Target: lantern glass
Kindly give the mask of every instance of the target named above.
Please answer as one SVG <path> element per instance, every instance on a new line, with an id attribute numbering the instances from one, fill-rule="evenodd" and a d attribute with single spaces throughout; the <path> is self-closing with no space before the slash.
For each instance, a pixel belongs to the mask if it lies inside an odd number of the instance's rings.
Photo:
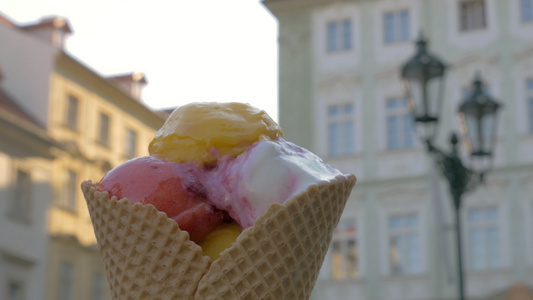
<path id="1" fill-rule="evenodd" d="M 484 92 L 481 81 L 478 76 L 474 81 L 474 89 L 470 96 L 466 98 L 459 108 L 459 116 L 464 143 L 466 149 L 471 156 L 473 164 L 475 164 L 474 168 L 482 171 L 488 169 L 492 161 L 492 156 L 495 145 L 497 132 L 497 113 L 501 105 Z"/>
<path id="2" fill-rule="evenodd" d="M 418 132 L 423 140 L 430 141 L 434 139 L 436 134 L 440 111 L 441 111 L 444 87 L 444 73 L 446 68 L 444 64 L 435 57 L 427 53 L 425 39 L 421 36 L 417 42 L 417 52 L 402 68 L 402 76 L 407 99 L 413 118 L 417 125 Z"/>
<path id="3" fill-rule="evenodd" d="M 442 106 L 442 102 L 444 81 L 443 77 L 437 77 L 427 80 L 420 80 L 409 78 L 404 79 L 404 84 L 406 91 L 407 102 L 414 120 L 417 125 L 417 131 L 423 140 L 433 140 L 436 135 L 438 126 L 439 116 Z"/>

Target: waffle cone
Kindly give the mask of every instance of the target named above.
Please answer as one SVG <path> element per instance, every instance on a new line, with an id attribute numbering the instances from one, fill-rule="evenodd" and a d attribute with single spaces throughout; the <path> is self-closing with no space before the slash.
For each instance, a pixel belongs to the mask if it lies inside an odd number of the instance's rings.
<path id="1" fill-rule="evenodd" d="M 214 261 L 202 254 L 201 248 L 189 239 L 188 233 L 180 230 L 176 222 L 167 218 L 166 214 L 157 211 L 152 205 L 132 204 L 126 199 L 110 198 L 107 192 L 98 192 L 91 181 L 82 182 L 82 187 L 104 263 L 113 298 L 117 300 L 132 299 L 309 299 L 331 239 L 333 230 L 337 224 L 356 179 L 353 175 L 337 177 L 332 181 L 309 187 L 307 191 L 290 199 L 284 205 L 272 204 L 265 214 L 256 220 L 254 226 L 244 230 L 233 245 L 221 253 L 221 257 Z"/>

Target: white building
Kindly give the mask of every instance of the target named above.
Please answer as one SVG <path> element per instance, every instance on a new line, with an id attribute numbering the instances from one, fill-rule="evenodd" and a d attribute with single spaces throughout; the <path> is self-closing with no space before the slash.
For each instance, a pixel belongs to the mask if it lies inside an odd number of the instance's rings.
<path id="1" fill-rule="evenodd" d="M 421 29 L 428 40 L 429 51 L 447 63 L 445 98 L 437 143 L 442 149 L 449 149 L 449 133 L 460 130 L 456 114 L 459 103 L 467 93 L 476 72 L 480 72 L 488 92 L 502 103 L 493 170 L 486 177 L 485 183 L 466 195 L 462 207 L 463 256 L 465 261 L 466 292 L 470 299 L 484 299 L 497 294 L 520 282 L 533 287 L 533 152 L 533 0 L 263 0 L 264 4 L 279 20 L 279 120 L 287 138 L 312 150 L 343 171 L 355 173 L 359 180 L 346 207 L 315 289 L 314 299 L 457 299 L 457 286 L 454 221 L 448 186 L 414 133 L 401 84 L 400 67 L 415 53 L 414 43 Z"/>

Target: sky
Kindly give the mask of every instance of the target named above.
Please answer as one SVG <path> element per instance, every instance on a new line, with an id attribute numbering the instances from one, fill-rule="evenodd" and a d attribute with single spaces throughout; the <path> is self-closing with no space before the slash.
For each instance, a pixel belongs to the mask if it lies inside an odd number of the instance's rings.
<path id="1" fill-rule="evenodd" d="M 173 107 L 196 101 L 245 102 L 265 110 L 273 119 L 277 121 L 277 88 L 277 19 L 257 0 L 197 0 L 191 1 L 173 0 L 0 0 L 0 12 L 19 25 L 33 23 L 46 16 L 54 15 L 67 18 L 74 33 L 66 41 L 66 51 L 81 62 L 103 76 L 143 71 L 149 81 L 143 92 L 143 100 L 148 107 L 156 109 Z"/>

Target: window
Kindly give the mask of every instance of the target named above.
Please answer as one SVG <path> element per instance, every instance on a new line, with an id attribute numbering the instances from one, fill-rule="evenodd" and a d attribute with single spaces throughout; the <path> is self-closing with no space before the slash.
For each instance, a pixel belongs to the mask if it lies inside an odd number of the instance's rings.
<path id="1" fill-rule="evenodd" d="M 352 104 L 344 104 L 340 105 L 333 105 L 328 107 L 327 117 L 328 119 L 328 154 L 331 156 L 335 156 L 346 155 L 355 153 L 355 139 L 354 116 L 354 108 Z"/>
<path id="2" fill-rule="evenodd" d="M 100 274 L 95 274 L 93 275 L 92 284 L 92 300 L 104 300 L 104 292 L 105 284 L 104 277 Z"/>
<path id="3" fill-rule="evenodd" d="M 410 39 L 409 10 L 403 10 L 401 11 L 385 13 L 384 18 L 384 39 L 385 43 L 393 43 L 403 41 L 407 41 Z"/>
<path id="4" fill-rule="evenodd" d="M 498 223 L 499 215 L 497 207 L 485 207 L 483 208 L 472 208 L 467 211 L 468 241 L 468 249 L 469 267 L 474 270 L 479 270 L 491 268 L 495 268 L 500 266 L 500 236 Z"/>
<path id="5" fill-rule="evenodd" d="M 132 158 L 136 156 L 137 140 L 137 133 L 131 129 L 128 129 L 126 133 L 125 153 L 128 158 Z"/>
<path id="6" fill-rule="evenodd" d="M 404 98 L 391 98 L 386 101 L 386 119 L 387 141 L 387 146 L 389 150 L 396 150 L 414 147 L 415 135 L 412 118 L 409 112 L 406 99 Z"/>
<path id="7" fill-rule="evenodd" d="M 486 28 L 487 24 L 486 17 L 486 8 L 484 0 L 467 0 L 459 2 L 460 26 L 460 31 L 466 31 L 477 30 Z"/>
<path id="8" fill-rule="evenodd" d="M 110 119 L 108 115 L 104 113 L 100 113 L 99 123 L 99 127 L 98 140 L 101 144 L 106 146 L 109 145 L 109 127 Z"/>
<path id="9" fill-rule="evenodd" d="M 526 80 L 526 102 L 528 106 L 528 111 L 529 131 L 531 133 L 533 133 L 533 78 L 531 79 Z"/>
<path id="10" fill-rule="evenodd" d="M 67 105 L 67 113 L 66 117 L 67 125 L 74 129 L 78 129 L 78 120 L 79 100 L 74 96 L 70 95 L 68 96 Z"/>
<path id="11" fill-rule="evenodd" d="M 18 281 L 11 280 L 8 282 L 7 289 L 7 300 L 23 300 L 24 298 L 24 285 L 22 282 Z"/>
<path id="12" fill-rule="evenodd" d="M 341 220 L 334 231 L 333 239 L 331 244 L 330 253 L 330 275 L 332 279 L 340 280 L 357 278 L 360 274 L 358 264 L 357 232 L 356 222 L 355 218 L 348 218 L 350 219 Z"/>
<path id="13" fill-rule="evenodd" d="M 32 184 L 30 174 L 27 172 L 20 169 L 16 171 L 16 180 L 14 192 L 10 209 L 10 215 L 15 218 L 23 220 L 29 220 L 30 205 Z"/>
<path id="14" fill-rule="evenodd" d="M 334 52 L 350 50 L 352 47 L 352 32 L 351 28 L 352 24 L 351 20 L 344 20 L 342 21 L 333 21 L 327 23 L 327 29 L 326 33 L 327 37 L 327 52 Z"/>
<path id="15" fill-rule="evenodd" d="M 59 292 L 59 300 L 74 300 L 73 293 L 73 266 L 69 263 L 63 262 L 60 266 L 60 271 L 59 278 L 60 282 L 59 287 L 60 287 Z"/>
<path id="16" fill-rule="evenodd" d="M 528 22 L 533 22 L 533 0 L 520 0 L 520 7 L 521 17 L 521 21 L 525 23 Z"/>
<path id="17" fill-rule="evenodd" d="M 67 169 L 65 172 L 65 177 L 64 182 L 63 191 L 61 196 L 59 205 L 64 208 L 72 211 L 76 211 L 76 192 L 78 188 L 78 184 L 77 175 L 75 171 L 71 169 Z"/>
<path id="18" fill-rule="evenodd" d="M 389 240 L 389 252 L 390 270 L 391 274 L 413 274 L 421 272 L 421 253 L 420 236 L 418 231 L 419 225 L 419 219 L 417 215 L 413 213 L 412 214 L 398 215 L 393 215 L 388 218 Z"/>

